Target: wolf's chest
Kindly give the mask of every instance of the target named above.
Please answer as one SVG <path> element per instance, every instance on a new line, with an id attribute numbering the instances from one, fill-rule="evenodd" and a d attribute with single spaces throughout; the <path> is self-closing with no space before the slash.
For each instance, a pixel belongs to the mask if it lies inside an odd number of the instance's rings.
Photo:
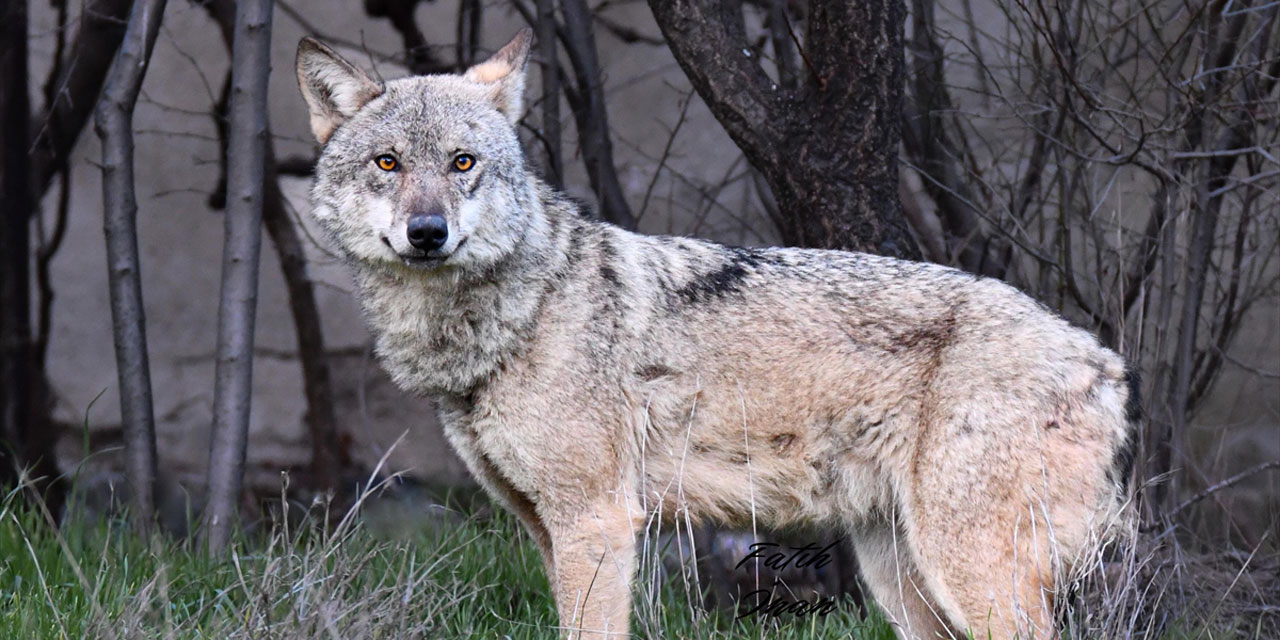
<path id="1" fill-rule="evenodd" d="M 444 292 L 408 283 L 361 281 L 361 301 L 367 323 L 375 337 L 375 348 L 380 361 L 395 382 L 405 390 L 420 394 L 464 393 L 490 374 L 497 366 L 502 352 L 510 346 L 498 317 L 478 304 L 459 303 Z"/>

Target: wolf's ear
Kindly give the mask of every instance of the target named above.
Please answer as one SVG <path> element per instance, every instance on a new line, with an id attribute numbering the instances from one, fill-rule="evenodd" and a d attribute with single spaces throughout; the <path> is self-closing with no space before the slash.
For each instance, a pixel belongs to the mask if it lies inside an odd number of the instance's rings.
<path id="1" fill-rule="evenodd" d="M 325 45 L 310 37 L 305 37 L 299 42 L 296 61 L 296 73 L 301 91 L 310 111 L 311 128 L 318 142 L 324 144 L 338 126 L 351 117 L 370 101 L 382 94 L 383 87 Z"/>
<path id="2" fill-rule="evenodd" d="M 483 84 L 492 86 L 492 98 L 498 110 L 504 114 L 514 126 L 519 121 L 522 115 L 526 65 L 529 55 L 532 38 L 532 29 L 524 28 L 506 45 L 487 60 L 471 67 L 462 75 L 466 79 Z"/>

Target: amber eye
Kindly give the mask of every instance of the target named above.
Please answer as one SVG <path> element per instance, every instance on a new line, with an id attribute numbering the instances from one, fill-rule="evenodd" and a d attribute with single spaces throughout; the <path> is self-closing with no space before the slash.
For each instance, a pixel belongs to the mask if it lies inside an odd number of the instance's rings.
<path id="1" fill-rule="evenodd" d="M 382 171 L 395 171 L 398 167 L 398 160 L 393 156 L 386 153 L 375 158 L 375 163 Z"/>
<path id="2" fill-rule="evenodd" d="M 453 164 L 455 170 L 461 172 L 465 172 L 469 170 L 474 166 L 475 158 L 468 154 L 461 154 L 455 157 Z"/>

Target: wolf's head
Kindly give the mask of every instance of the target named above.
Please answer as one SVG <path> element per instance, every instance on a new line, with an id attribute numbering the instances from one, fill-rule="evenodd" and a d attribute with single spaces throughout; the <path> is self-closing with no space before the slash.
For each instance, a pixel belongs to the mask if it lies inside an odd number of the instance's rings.
<path id="1" fill-rule="evenodd" d="M 415 76 L 380 84 L 320 42 L 306 37 L 299 43 L 296 70 L 302 93 L 310 111 L 311 129 L 323 148 L 317 164 L 313 195 L 315 217 L 350 257 L 369 264 L 430 270 L 446 268 L 483 269 L 510 254 L 523 237 L 530 207 L 524 159 L 514 126 L 520 118 L 531 32 L 526 28 L 491 58 L 459 75 Z"/>

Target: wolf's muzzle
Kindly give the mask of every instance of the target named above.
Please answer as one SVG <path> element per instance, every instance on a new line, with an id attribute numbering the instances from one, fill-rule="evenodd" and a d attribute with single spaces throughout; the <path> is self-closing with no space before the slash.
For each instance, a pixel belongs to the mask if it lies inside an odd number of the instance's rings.
<path id="1" fill-rule="evenodd" d="M 444 217 L 438 214 L 413 214 L 407 222 L 407 239 L 414 248 L 428 252 L 438 250 L 447 243 L 449 234 L 447 222 Z"/>

